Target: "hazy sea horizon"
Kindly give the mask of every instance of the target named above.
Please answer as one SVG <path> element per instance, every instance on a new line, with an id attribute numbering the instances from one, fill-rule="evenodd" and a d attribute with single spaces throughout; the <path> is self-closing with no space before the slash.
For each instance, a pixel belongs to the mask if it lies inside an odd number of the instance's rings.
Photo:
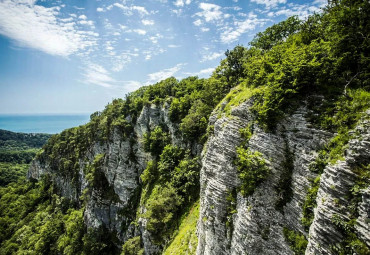
<path id="1" fill-rule="evenodd" d="M 0 114 L 0 129 L 16 132 L 31 133 L 41 133 L 54 134 L 59 133 L 65 129 L 74 127 L 85 124 L 89 121 L 90 114 Z"/>

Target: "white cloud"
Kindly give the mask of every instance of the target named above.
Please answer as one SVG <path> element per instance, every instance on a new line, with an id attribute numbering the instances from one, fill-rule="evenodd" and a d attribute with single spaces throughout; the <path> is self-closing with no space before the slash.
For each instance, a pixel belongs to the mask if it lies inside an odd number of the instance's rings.
<path id="1" fill-rule="evenodd" d="M 196 26 L 198 26 L 202 25 L 202 21 L 199 19 L 198 19 L 192 23 Z"/>
<path id="2" fill-rule="evenodd" d="M 132 31 L 140 35 L 145 35 L 147 32 L 145 30 L 141 29 L 133 29 Z"/>
<path id="3" fill-rule="evenodd" d="M 98 12 L 104 12 L 104 9 L 100 7 L 99 7 L 95 10 Z"/>
<path id="4" fill-rule="evenodd" d="M 148 74 L 148 82 L 146 83 L 150 84 L 155 83 L 170 77 L 174 75 L 176 73 L 181 70 L 182 66 L 184 66 L 184 64 L 177 64 L 177 65 L 171 68 L 165 69 L 158 72 Z"/>
<path id="5" fill-rule="evenodd" d="M 128 91 L 126 92 L 131 92 L 136 90 L 140 88 L 140 87 L 144 85 L 140 82 L 136 81 L 125 81 L 123 82 L 125 89 Z"/>
<path id="6" fill-rule="evenodd" d="M 86 25 L 90 25 L 88 26 L 94 27 L 94 22 L 90 20 L 89 21 L 85 20 L 81 20 L 80 22 L 79 20 L 79 24 Z"/>
<path id="7" fill-rule="evenodd" d="M 171 44 L 167 46 L 170 48 L 177 48 L 182 46 L 178 45 Z"/>
<path id="8" fill-rule="evenodd" d="M 108 71 L 103 67 L 99 65 L 90 63 L 85 70 L 85 75 L 84 73 L 85 78 L 84 82 L 90 84 L 92 84 L 104 87 L 111 87 L 117 82 L 112 78 L 111 78 Z"/>
<path id="9" fill-rule="evenodd" d="M 225 54 L 222 52 L 214 52 L 207 55 L 204 55 L 201 60 L 201 62 L 203 62 L 213 60 L 219 58 Z"/>
<path id="10" fill-rule="evenodd" d="M 79 18 L 79 19 L 86 20 L 87 18 L 88 17 L 84 15 L 80 15 Z"/>
<path id="11" fill-rule="evenodd" d="M 163 38 L 163 36 L 157 33 L 155 36 L 154 36 L 149 37 L 149 39 L 153 44 L 157 44 L 158 43 L 158 39 Z"/>
<path id="12" fill-rule="evenodd" d="M 67 56 L 81 51 L 96 44 L 96 33 L 89 33 L 78 28 L 74 22 L 67 22 L 58 17 L 60 12 L 61 7 L 52 7 L 48 8 L 35 4 L 36 0 L 6 0 L 0 2 L 0 34 L 11 38 L 21 46 L 36 49 L 52 55 Z"/>
<path id="13" fill-rule="evenodd" d="M 211 29 L 203 27 L 201 28 L 200 28 L 202 32 L 207 32 Z"/>
<path id="14" fill-rule="evenodd" d="M 298 4 L 289 4 L 288 7 L 284 7 L 277 11 L 268 13 L 268 16 L 271 17 L 277 16 L 284 15 L 288 17 L 295 15 L 299 16 L 300 19 L 303 19 L 307 17 L 311 14 L 315 12 L 318 13 L 322 11 L 319 7 L 323 7 L 321 5 L 318 7 L 313 5 L 309 5 L 303 4 L 302 5 Z"/>
<path id="15" fill-rule="evenodd" d="M 251 2 L 254 2 L 258 4 L 262 4 L 266 6 L 266 8 L 276 7 L 279 4 L 284 4 L 288 1 L 286 0 L 251 0 Z"/>
<path id="16" fill-rule="evenodd" d="M 174 2 L 174 5 L 178 7 L 183 7 L 185 4 L 188 5 L 191 3 L 191 0 L 176 0 L 176 2 Z"/>
<path id="17" fill-rule="evenodd" d="M 132 10 L 136 10 L 137 11 L 141 14 L 143 15 L 147 15 L 149 14 L 148 12 L 144 7 L 140 6 L 132 6 L 132 8 L 131 6 Z"/>
<path id="18" fill-rule="evenodd" d="M 147 15 L 150 13 L 144 8 L 146 7 L 138 6 L 127 6 L 120 3 L 114 3 L 114 4 L 107 7 L 107 10 L 111 10 L 113 7 L 114 6 L 123 10 L 125 15 L 133 15 L 133 11 L 137 11 L 140 15 Z"/>
<path id="19" fill-rule="evenodd" d="M 196 13 L 197 16 L 202 17 L 204 18 L 206 22 L 209 22 L 217 20 L 222 18 L 222 14 L 221 7 L 217 5 L 208 3 L 201 3 L 200 2 L 199 7 L 203 11 Z"/>
<path id="20" fill-rule="evenodd" d="M 203 69 L 198 72 L 192 73 L 187 72 L 183 74 L 190 76 L 197 76 L 206 77 L 210 75 L 215 69 L 216 68 L 213 67 L 209 68 Z"/>
<path id="21" fill-rule="evenodd" d="M 145 25 L 154 25 L 154 21 L 152 20 L 144 20 L 146 19 L 142 20 L 142 24 Z"/>
<path id="22" fill-rule="evenodd" d="M 244 33 L 248 31 L 253 30 L 259 25 L 263 25 L 268 20 L 264 19 L 258 19 L 256 15 L 252 13 L 250 13 L 247 19 L 243 21 L 239 21 L 235 22 L 235 26 L 234 28 L 230 27 L 227 27 L 223 33 L 222 31 L 220 38 L 222 43 L 230 43 L 235 41 Z"/>
<path id="23" fill-rule="evenodd" d="M 130 52 L 125 52 L 120 55 L 114 56 L 112 59 L 113 64 L 112 71 L 117 72 L 121 71 L 127 64 L 131 62 L 131 56 L 137 57 L 138 55 L 139 54 L 134 54 Z"/>

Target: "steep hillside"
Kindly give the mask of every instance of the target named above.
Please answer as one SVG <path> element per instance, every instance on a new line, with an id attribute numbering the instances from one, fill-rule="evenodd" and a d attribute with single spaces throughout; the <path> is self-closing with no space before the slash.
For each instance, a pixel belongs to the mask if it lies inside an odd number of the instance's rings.
<path id="1" fill-rule="evenodd" d="M 47 141 L 51 135 L 46 134 L 22 133 L 17 133 L 5 130 L 0 130 L 0 186 L 4 186 L 12 182 L 16 182 L 25 177 L 29 167 L 29 164 L 32 160 L 36 154 Z"/>
<path id="2" fill-rule="evenodd" d="M 226 56 L 209 79 L 187 78 L 180 81 L 170 78 L 150 86 L 143 87 L 121 99 L 116 99 L 102 111 L 91 114 L 91 121 L 86 125 L 66 130 L 52 137 L 32 162 L 28 175 L 30 181 L 22 185 L 12 185 L 0 190 L 0 253 L 5 254 L 34 252 L 38 254 L 281 254 L 370 254 L 369 212 L 370 208 L 370 137 L 369 22 L 370 4 L 366 1 L 343 1 L 332 1 L 323 13 L 312 16 L 305 21 L 292 17 L 256 35 L 249 48 L 239 46 L 225 52 Z"/>

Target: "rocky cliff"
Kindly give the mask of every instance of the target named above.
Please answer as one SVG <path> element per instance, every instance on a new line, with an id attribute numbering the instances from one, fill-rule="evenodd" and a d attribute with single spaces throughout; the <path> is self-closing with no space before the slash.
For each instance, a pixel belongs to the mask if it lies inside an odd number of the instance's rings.
<path id="1" fill-rule="evenodd" d="M 330 1 L 322 13 L 311 16 L 303 21 L 293 16 L 257 34 L 248 48 L 239 45 L 225 52 L 225 57 L 207 80 L 193 77 L 178 80 L 172 77 L 152 85 L 143 87 L 121 99 L 116 99 L 101 112 L 92 114 L 89 124 L 67 130 L 51 138 L 33 162 L 27 177 L 40 180 L 46 175 L 48 185 L 39 185 L 39 190 L 48 190 L 50 207 L 58 205 L 56 217 L 70 213 L 61 205 L 63 201 L 76 211 L 84 225 L 75 237 L 61 227 L 56 233 L 68 235 L 64 239 L 44 237 L 43 245 L 34 246 L 65 253 L 67 243 L 79 253 L 107 254 L 181 254 L 370 254 L 370 96 L 369 65 L 370 41 L 368 37 L 370 5 L 368 1 Z M 7 224 L 9 241 L 6 250 L 10 252 L 21 238 L 12 224 Z M 49 227 L 39 223 L 39 233 Z M 29 249 L 27 237 L 21 249 Z M 60 221 L 66 229 L 70 222 Z M 35 204 L 43 202 L 41 195 Z M 96 241 L 101 245 L 95 249 Z"/>
<path id="2" fill-rule="evenodd" d="M 230 114 L 223 113 L 224 103 L 212 113 L 208 124 L 214 128 L 201 153 L 201 145 L 186 143 L 178 134 L 178 125 L 168 119 L 168 105 L 148 105 L 143 108 L 136 122 L 131 137 L 124 137 L 115 129 L 106 143 L 97 142 L 92 144 L 80 160 L 78 174 L 71 178 L 62 175 L 42 158 L 33 162 L 27 176 L 38 179 L 43 174 L 51 174 L 59 194 L 77 201 L 89 186 L 86 174 L 86 167 L 93 165 L 99 155 L 103 156 L 99 179 L 99 184 L 89 188 L 90 195 L 86 202 L 84 215 L 85 223 L 89 228 L 98 228 L 103 226 L 117 235 L 121 245 L 134 236 L 141 236 L 145 254 L 156 254 L 162 250 L 163 246 L 153 244 L 151 233 L 146 230 L 146 219 L 141 217 L 146 209 L 140 202 L 141 186 L 140 175 L 153 157 L 143 149 L 143 135 L 159 125 L 167 125 L 173 144 L 194 150 L 194 155 L 201 155 L 200 190 L 200 212 L 197 228 L 198 241 L 197 254 L 294 254 L 294 242 L 290 240 L 287 233 L 293 233 L 307 240 L 308 244 L 305 254 L 335 254 L 335 247 L 345 242 L 346 232 L 341 229 L 350 219 L 354 220 L 353 232 L 360 242 L 370 245 L 369 220 L 369 187 L 358 187 L 357 194 L 361 199 L 354 204 L 351 194 L 361 173 L 355 170 L 370 163 L 370 138 L 369 111 L 362 119 L 354 130 L 343 160 L 327 165 L 323 170 L 319 183 L 313 221 L 309 229 L 302 224 L 303 210 L 309 191 L 320 174 L 311 169 L 319 156 L 319 152 L 335 134 L 314 128 L 306 119 L 309 111 L 304 104 L 297 110 L 278 123 L 275 132 L 265 132 L 256 122 L 250 110 L 252 102 L 249 100 L 232 109 Z M 268 177 L 256 188 L 252 195 L 244 196 L 238 191 L 241 184 L 235 162 L 237 156 L 236 149 L 244 141 L 239 130 L 251 126 L 251 136 L 248 141 L 248 149 L 262 153 L 270 170 Z M 357 213 L 352 215 L 347 210 L 348 206 L 354 206 Z M 137 224 L 131 224 L 136 220 Z"/>

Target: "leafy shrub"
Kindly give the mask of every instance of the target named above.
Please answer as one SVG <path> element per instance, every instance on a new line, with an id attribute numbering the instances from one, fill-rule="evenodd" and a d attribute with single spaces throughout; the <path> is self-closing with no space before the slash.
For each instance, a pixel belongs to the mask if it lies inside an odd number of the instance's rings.
<path id="1" fill-rule="evenodd" d="M 122 247 L 122 250 L 121 255 L 142 255 L 144 254 L 144 250 L 142 247 L 141 241 L 141 237 L 140 236 L 136 236 L 126 241 Z"/>
<path id="2" fill-rule="evenodd" d="M 152 161 L 149 161 L 147 164 L 147 166 L 143 172 L 140 177 L 144 185 L 151 183 L 155 181 L 157 177 L 157 166 L 156 162 Z"/>
<path id="3" fill-rule="evenodd" d="M 178 207 L 182 204 L 183 200 L 177 193 L 174 187 L 170 186 L 156 186 L 153 191 L 151 197 L 147 200 L 146 206 L 147 211 L 145 212 L 144 217 L 148 220 L 147 225 L 147 230 L 151 232 L 154 236 L 156 242 L 159 243 L 164 239 L 168 238 L 168 237 L 171 232 L 171 224 L 175 219 L 179 217 L 178 213 L 180 208 Z"/>
<path id="4" fill-rule="evenodd" d="M 245 149 L 242 147 L 237 147 L 237 158 L 236 163 L 238 171 L 238 175 L 242 183 L 240 189 L 243 196 L 247 196 L 252 195 L 257 186 L 265 180 L 268 175 L 270 171 L 269 167 L 268 167 L 266 162 L 261 153 L 257 151 L 253 152 L 249 149 Z"/>
<path id="5" fill-rule="evenodd" d="M 294 253 L 298 255 L 305 254 L 305 252 L 308 242 L 306 238 L 303 234 L 300 233 L 290 229 L 286 227 L 283 228 L 283 233 L 286 241 L 288 242 L 290 247 Z"/>
<path id="6" fill-rule="evenodd" d="M 311 186 L 308 190 L 305 199 L 302 210 L 303 215 L 302 220 L 301 219 L 303 225 L 307 231 L 312 223 L 314 218 L 314 209 L 317 205 L 316 201 L 317 193 L 319 188 L 320 180 L 321 175 L 318 175 L 315 180 L 311 182 Z"/>
<path id="7" fill-rule="evenodd" d="M 188 155 L 186 158 L 180 161 L 178 165 L 174 170 L 171 176 L 171 185 L 176 189 L 177 193 L 183 197 L 188 199 L 189 201 L 193 201 L 198 197 L 199 189 L 199 184 L 200 166 L 198 162 L 199 159 L 196 157 L 191 159 Z"/>
<path id="8" fill-rule="evenodd" d="M 165 146 L 170 143 L 170 138 L 168 133 L 164 132 L 163 131 L 161 127 L 157 126 L 154 130 L 148 133 L 144 134 L 144 148 L 147 152 L 151 152 L 152 154 L 153 155 L 158 156 L 162 151 Z"/>
<path id="9" fill-rule="evenodd" d="M 162 180 L 170 180 L 171 177 L 175 168 L 185 156 L 185 150 L 180 147 L 175 146 L 170 144 L 165 146 L 160 156 L 160 160 L 158 163 L 158 168 L 159 178 Z"/>
<path id="10" fill-rule="evenodd" d="M 206 132 L 208 121 L 208 117 L 212 110 L 212 108 L 206 104 L 199 100 L 197 100 L 192 106 L 189 111 L 188 115 L 183 119 L 180 125 L 180 129 L 183 134 L 187 139 L 194 140 L 199 140 L 203 134 L 207 133 Z"/>

